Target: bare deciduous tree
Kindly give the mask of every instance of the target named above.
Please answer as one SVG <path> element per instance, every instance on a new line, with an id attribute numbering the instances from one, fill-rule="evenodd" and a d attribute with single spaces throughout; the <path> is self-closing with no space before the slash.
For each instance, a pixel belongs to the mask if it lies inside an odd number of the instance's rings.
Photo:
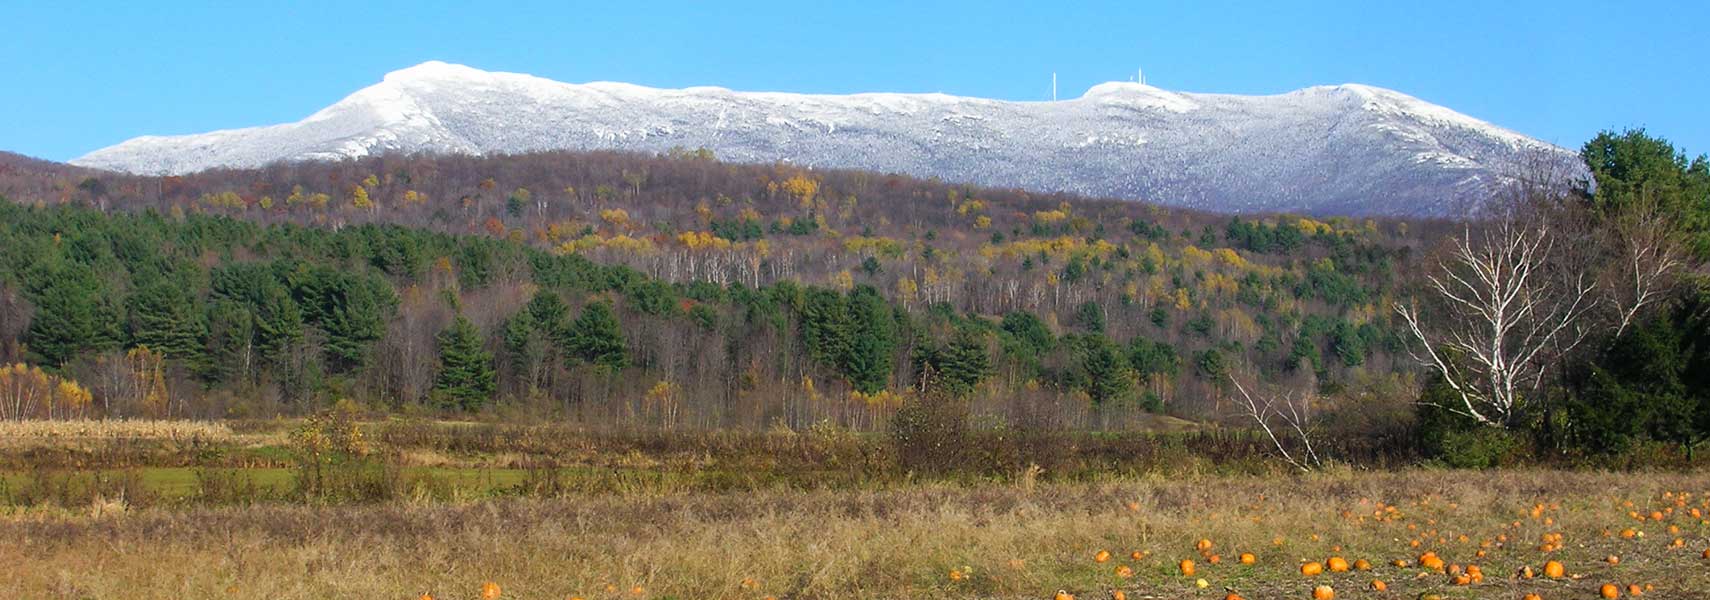
<path id="1" fill-rule="evenodd" d="M 1581 321 L 1595 305 L 1596 276 L 1571 259 L 1585 240 L 1560 239 L 1570 228 L 1551 218 L 1560 198 L 1529 185 L 1509 203 L 1497 205 L 1486 221 L 1467 225 L 1461 235 L 1451 238 L 1428 274 L 1424 301 L 1398 302 L 1393 307 L 1420 346 L 1413 358 L 1440 373 L 1459 401 L 1440 407 L 1487 425 L 1506 426 L 1524 407 L 1526 393 L 1537 389 L 1555 358 L 1573 350 L 1587 335 Z"/>
<path id="2" fill-rule="evenodd" d="M 1619 209 L 1608 232 L 1614 257 L 1608 271 L 1607 294 L 1614 308 L 1615 336 L 1619 336 L 1651 306 L 1666 295 L 1673 286 L 1674 278 L 1688 263 L 1681 229 L 1661 208 L 1655 198 L 1639 198 Z"/>
<path id="3" fill-rule="evenodd" d="M 1301 471 L 1310 471 L 1323 465 L 1313 445 L 1310 424 L 1310 414 L 1312 395 L 1310 391 L 1274 390 L 1267 392 L 1260 390 L 1260 395 L 1256 397 L 1241 382 L 1240 378 L 1232 374 L 1229 377 L 1240 397 L 1236 407 L 1254 421 L 1273 443 L 1282 459 Z M 1282 437 L 1290 435 L 1297 439 L 1300 445 L 1298 452 L 1291 452 Z"/>

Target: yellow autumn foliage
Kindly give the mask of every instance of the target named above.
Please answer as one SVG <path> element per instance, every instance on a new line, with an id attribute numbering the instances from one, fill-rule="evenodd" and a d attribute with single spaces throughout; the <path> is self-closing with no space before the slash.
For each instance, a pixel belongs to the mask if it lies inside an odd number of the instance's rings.
<path id="1" fill-rule="evenodd" d="M 629 223 L 630 217 L 626 210 L 619 208 L 605 209 L 600 211 L 599 215 L 602 220 L 616 227 L 623 227 Z"/>
<path id="2" fill-rule="evenodd" d="M 857 253 L 875 253 L 889 257 L 894 257 L 902 254 L 904 246 L 900 241 L 890 238 L 882 237 L 850 236 L 843 239 L 843 245 L 846 251 Z"/>
<path id="3" fill-rule="evenodd" d="M 1062 210 L 1054 210 L 1050 211 L 1038 211 L 1032 214 L 1035 222 L 1044 225 L 1048 225 L 1063 222 L 1068 218 L 1068 214 Z"/>
<path id="4" fill-rule="evenodd" d="M 37 418 L 57 419 L 80 417 L 91 404 L 92 394 L 74 380 L 45 372 L 38 366 L 17 363 L 10 365 L 0 364 L 0 420 L 17 420 Z"/>
<path id="5" fill-rule="evenodd" d="M 595 249 L 607 249 L 623 251 L 639 254 L 649 254 L 658 250 L 652 241 L 645 238 L 637 238 L 622 234 L 606 237 L 602 237 L 595 235 L 589 235 L 562 243 L 556 249 L 562 254 L 578 253 Z"/>
<path id="6" fill-rule="evenodd" d="M 717 236 L 707 231 L 700 231 L 696 232 L 684 232 L 677 234 L 677 242 L 692 250 L 712 250 L 717 251 L 728 250 L 732 248 L 730 240 Z"/>

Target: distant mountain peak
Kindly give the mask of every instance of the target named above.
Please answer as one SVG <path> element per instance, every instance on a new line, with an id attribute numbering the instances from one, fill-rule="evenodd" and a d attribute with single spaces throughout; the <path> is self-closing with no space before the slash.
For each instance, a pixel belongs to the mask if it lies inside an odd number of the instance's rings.
<path id="1" fill-rule="evenodd" d="M 1018 102 L 937 94 L 872 93 L 833 95 L 734 91 L 720 87 L 656 88 L 616 82 L 564 83 L 520 73 L 492 72 L 442 61 L 429 61 L 399 70 L 296 123 L 178 136 L 142 136 L 73 160 L 76 165 L 140 173 L 182 173 L 220 167 L 255 167 L 278 161 L 341 160 L 387 153 L 512 153 L 564 149 L 610 149 L 656 153 L 674 147 L 708 147 L 723 159 L 748 162 L 786 161 L 806 166 L 867 169 L 1005 187 L 1135 199 L 1228 212 L 1274 211 L 1353 214 L 1447 214 L 1467 198 L 1486 193 L 1528 155 L 1545 154 L 1582 169 L 1573 153 L 1399 92 L 1360 84 L 1318 86 L 1267 96 L 1175 92 L 1131 81 L 1093 85 L 1079 98 L 1048 102 Z"/>

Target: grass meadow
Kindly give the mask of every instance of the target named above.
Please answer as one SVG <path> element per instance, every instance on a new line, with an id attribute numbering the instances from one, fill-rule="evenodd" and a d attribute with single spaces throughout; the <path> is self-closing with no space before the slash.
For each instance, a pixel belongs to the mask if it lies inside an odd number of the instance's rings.
<path id="1" fill-rule="evenodd" d="M 425 423 L 368 425 L 366 459 L 324 466 L 322 487 L 306 491 L 309 466 L 296 461 L 290 424 L 232 423 L 187 437 L 176 433 L 45 437 L 13 433 L 0 448 L 6 506 L 0 522 L 0 595 L 11 598 L 266 598 L 534 599 L 997 598 L 1312 598 L 1319 585 L 1333 589 L 1336 598 L 1599 598 L 1605 584 L 1657 598 L 1710 598 L 1710 479 L 1694 471 L 1624 472 L 1536 467 L 1475 471 L 1415 467 L 1380 471 L 1335 467 L 1307 474 L 1216 457 L 1218 443 L 1239 452 L 1239 442 L 1214 438 L 1174 438 L 1201 451 L 1136 453 L 1129 468 L 1114 468 L 1097 439 L 1080 439 L 1034 456 L 1061 455 L 1050 467 L 935 475 L 897 469 L 879 442 L 830 432 L 753 434 L 621 434 Z"/>

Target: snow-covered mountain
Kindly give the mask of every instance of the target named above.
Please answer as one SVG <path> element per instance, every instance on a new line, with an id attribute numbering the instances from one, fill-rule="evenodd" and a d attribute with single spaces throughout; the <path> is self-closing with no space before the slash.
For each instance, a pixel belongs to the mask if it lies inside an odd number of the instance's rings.
<path id="1" fill-rule="evenodd" d="M 568 84 L 522 74 L 491 72 L 438 61 L 400 70 L 297 123 L 178 136 L 142 136 L 73 160 L 76 165 L 147 174 L 177 174 L 219 167 L 252 167 L 282 160 L 336 160 L 385 153 L 515 153 L 560 149 L 614 149 L 656 152 L 676 147 L 712 149 L 722 160 L 749 162 L 787 161 L 807 166 L 869 169 L 987 185 L 1125 198 L 1228 212 L 1291 211 L 1310 213 L 1424 215 L 1449 213 L 1540 156 L 1581 167 L 1568 151 L 1394 91 L 1360 85 L 1320 86 L 1272 96 L 1177 93 L 1137 83 L 1098 84 L 1076 100 L 1016 102 L 933 94 L 818 95 L 740 92 L 719 88 L 658 89 L 619 83 Z"/>

